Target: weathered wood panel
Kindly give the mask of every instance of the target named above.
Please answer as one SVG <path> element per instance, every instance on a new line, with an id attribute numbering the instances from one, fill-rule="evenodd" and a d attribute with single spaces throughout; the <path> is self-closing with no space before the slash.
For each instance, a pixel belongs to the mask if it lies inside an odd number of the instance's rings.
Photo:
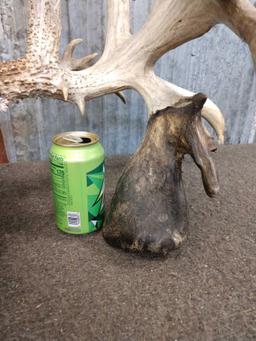
<path id="1" fill-rule="evenodd" d="M 162 77 L 178 85 L 191 90 L 204 92 L 221 107 L 226 119 L 226 143 L 252 143 L 256 141 L 256 126 L 255 101 L 256 80 L 248 48 L 243 42 L 224 26 L 219 25 L 204 36 L 180 47 L 163 57 L 156 66 L 157 72 Z M 13 105 L 7 113 L 0 113 L 0 122 L 4 135 L 8 156 L 11 161 L 33 159 L 46 159 L 52 136 L 56 133 L 69 130 L 87 130 L 94 131 L 100 135 L 108 155 L 133 153 L 143 135 L 147 119 L 146 110 L 143 100 L 136 92 L 126 91 L 128 106 L 123 105 L 115 96 L 107 96 L 93 101 L 87 104 L 87 114 L 83 119 L 74 105 L 47 99 L 39 100 L 29 99 L 17 104 Z M 62 20 L 63 24 L 62 49 L 73 38 L 83 38 L 84 42 L 75 54 L 79 57 L 86 53 L 95 52 L 101 53 L 104 46 L 106 0 L 62 0 Z M 16 58 L 24 53 L 25 49 L 26 25 L 26 0 L 0 0 L 0 60 Z M 132 17 L 132 26 L 134 31 L 138 30 L 144 22 L 152 4 L 153 0 L 131 1 Z"/>

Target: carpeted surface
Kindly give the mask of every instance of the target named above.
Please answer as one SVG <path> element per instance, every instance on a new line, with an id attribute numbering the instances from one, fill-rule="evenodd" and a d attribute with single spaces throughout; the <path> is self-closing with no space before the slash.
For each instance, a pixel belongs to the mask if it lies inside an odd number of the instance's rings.
<path id="1" fill-rule="evenodd" d="M 79 341 L 175 341 L 241 341 L 256 340 L 256 145 L 244 146 L 228 146 L 221 148 L 215 157 L 221 183 L 221 193 L 215 200 L 210 199 L 204 194 L 199 172 L 191 161 L 187 160 L 184 169 L 184 175 L 190 209 L 191 226 L 189 239 L 181 251 L 165 259 L 150 259 L 128 254 L 110 247 L 104 241 L 100 233 L 79 237 L 66 235 L 55 229 L 48 168 L 46 162 L 22 163 L 0 167 L 0 208 L 1 212 L 0 233 L 0 341 L 42 340 Z M 126 158 L 112 158 L 107 161 L 107 202 L 111 198 L 119 174 L 125 162 Z"/>

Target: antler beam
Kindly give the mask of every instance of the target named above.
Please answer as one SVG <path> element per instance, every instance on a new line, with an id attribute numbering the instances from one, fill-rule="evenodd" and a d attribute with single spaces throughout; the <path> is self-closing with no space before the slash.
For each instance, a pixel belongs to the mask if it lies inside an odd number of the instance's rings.
<path id="1" fill-rule="evenodd" d="M 63 60 L 59 59 L 59 52 L 61 25 L 60 14 L 60 1 L 42 0 L 29 0 L 29 23 L 28 46 L 26 55 L 19 60 L 0 63 L 0 96 L 2 103 L 33 96 L 47 96 L 76 103 L 83 112 L 84 102 L 93 98 L 111 93 L 116 93 L 124 89 L 133 88 L 142 94 L 147 104 L 149 115 L 178 102 L 185 97 L 193 94 L 163 80 L 155 75 L 153 69 L 155 62 L 166 52 L 182 44 L 203 34 L 216 24 L 222 22 L 226 24 L 249 44 L 253 55 L 256 55 L 256 45 L 254 36 L 256 21 L 256 9 L 250 4 L 249 0 L 202 0 L 156 0 L 148 19 L 142 28 L 133 36 L 130 32 L 129 0 L 108 0 L 108 23 L 105 49 L 103 54 L 97 63 L 90 67 L 90 63 L 97 54 L 93 54 L 79 60 L 72 59 L 72 52 L 80 40 L 72 41 L 66 48 Z M 216 130 L 219 140 L 223 142 L 224 128 L 224 121 L 220 111 L 209 99 L 203 109 L 202 114 Z"/>
<path id="2" fill-rule="evenodd" d="M 217 1 L 215 0 L 215 16 L 218 21 L 225 24 L 232 30 L 242 39 L 249 45 L 254 61 L 256 58 L 256 38 L 255 34 L 256 28 L 256 9 L 250 1 L 246 0 L 231 0 L 227 1 L 219 0 Z"/>

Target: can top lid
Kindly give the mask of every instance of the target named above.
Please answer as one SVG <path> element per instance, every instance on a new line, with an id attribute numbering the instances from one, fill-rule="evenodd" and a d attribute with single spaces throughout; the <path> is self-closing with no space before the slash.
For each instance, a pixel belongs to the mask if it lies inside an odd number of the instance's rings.
<path id="1" fill-rule="evenodd" d="M 88 146 L 96 143 L 99 141 L 99 137 L 95 134 L 94 133 L 77 131 L 72 131 L 74 132 L 69 132 L 61 133 L 53 137 L 53 141 L 52 139 L 53 144 L 58 145 L 64 147 L 69 147 L 76 148 Z"/>

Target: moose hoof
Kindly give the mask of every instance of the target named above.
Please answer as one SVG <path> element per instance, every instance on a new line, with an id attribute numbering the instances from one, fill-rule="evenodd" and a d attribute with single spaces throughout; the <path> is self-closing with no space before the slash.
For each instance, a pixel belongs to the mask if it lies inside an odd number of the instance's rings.
<path id="1" fill-rule="evenodd" d="M 105 228 L 103 230 L 103 236 L 107 243 L 114 247 L 123 249 L 123 250 L 141 254 L 143 255 L 162 256 L 166 256 L 169 252 L 178 248 L 183 244 L 186 238 L 186 235 L 181 235 L 178 231 L 170 232 L 167 228 L 166 235 L 156 239 L 154 235 L 148 234 L 134 238 L 120 234 L 112 233 L 111 229 Z"/>

